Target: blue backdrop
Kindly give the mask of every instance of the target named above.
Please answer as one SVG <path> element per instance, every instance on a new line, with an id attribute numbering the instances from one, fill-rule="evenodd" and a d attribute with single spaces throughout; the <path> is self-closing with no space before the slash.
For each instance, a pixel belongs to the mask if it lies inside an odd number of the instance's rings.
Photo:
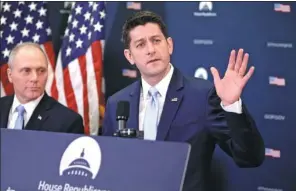
<path id="1" fill-rule="evenodd" d="M 252 114 L 266 143 L 266 160 L 261 167 L 254 169 L 239 169 L 227 155 L 217 148 L 213 159 L 212 180 L 213 191 L 253 191 L 257 190 L 280 191 L 296 191 L 296 154 L 294 146 L 296 146 L 296 74 L 296 2 L 280 2 L 281 6 L 275 2 L 164 2 L 148 2 L 132 4 L 124 2 L 107 2 L 106 42 L 104 60 L 104 68 L 106 83 L 106 98 L 136 80 L 139 75 L 135 76 L 135 69 L 126 60 L 123 55 L 123 46 L 120 41 L 122 25 L 127 17 L 140 10 L 151 10 L 161 15 L 167 24 L 170 35 L 174 38 L 175 48 L 171 62 L 187 75 L 212 79 L 209 69 L 211 65 L 217 67 L 222 75 L 226 68 L 231 49 L 244 48 L 250 55 L 249 65 L 255 66 L 255 72 L 245 89 L 242 99 Z M 67 3 L 59 2 L 50 2 L 49 7 L 56 51 L 60 45 L 60 37 L 65 27 L 67 16 Z"/>

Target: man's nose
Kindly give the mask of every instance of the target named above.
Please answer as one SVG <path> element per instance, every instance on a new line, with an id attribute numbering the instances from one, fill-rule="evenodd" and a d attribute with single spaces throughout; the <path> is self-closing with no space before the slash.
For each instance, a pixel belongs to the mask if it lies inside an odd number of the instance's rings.
<path id="1" fill-rule="evenodd" d="M 31 76 L 31 81 L 37 81 L 38 77 L 38 75 L 37 71 L 32 71 Z"/>
<path id="2" fill-rule="evenodd" d="M 154 54 L 155 52 L 155 48 L 153 44 L 154 43 L 148 42 L 147 45 L 147 51 L 148 55 Z"/>

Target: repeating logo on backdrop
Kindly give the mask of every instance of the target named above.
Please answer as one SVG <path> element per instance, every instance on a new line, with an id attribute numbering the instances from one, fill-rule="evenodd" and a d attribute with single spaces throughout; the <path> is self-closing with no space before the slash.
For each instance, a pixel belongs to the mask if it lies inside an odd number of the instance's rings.
<path id="1" fill-rule="evenodd" d="M 291 8 L 290 5 L 286 4 L 276 3 L 274 3 L 274 11 L 278 12 L 289 13 L 291 12 Z"/>
<path id="2" fill-rule="evenodd" d="M 217 15 L 218 14 L 212 11 L 213 9 L 213 3 L 210 1 L 201 1 L 198 6 L 198 9 L 199 11 L 194 12 L 194 16 L 201 17 L 216 17 Z"/>
<path id="3" fill-rule="evenodd" d="M 203 79 L 207 80 L 208 78 L 208 74 L 205 68 L 201 67 L 197 68 L 195 72 L 194 77 Z"/>
<path id="4" fill-rule="evenodd" d="M 214 40 L 210 39 L 193 39 L 193 44 L 196 45 L 201 45 L 210 46 L 214 44 Z"/>
<path id="5" fill-rule="evenodd" d="M 279 114 L 270 114 L 266 113 L 265 115 L 264 113 L 264 119 L 268 120 L 283 121 L 285 120 L 286 116 Z"/>
<path id="6" fill-rule="evenodd" d="M 136 70 L 128 69 L 123 69 L 122 72 L 122 76 L 130 78 L 136 78 L 137 76 L 137 71 Z"/>
<path id="7" fill-rule="evenodd" d="M 199 3 L 199 10 L 202 11 L 212 11 L 213 7 L 213 3 L 209 1 L 203 1 Z"/>
<path id="8" fill-rule="evenodd" d="M 97 142 L 93 138 L 89 137 L 81 137 L 76 139 L 71 143 L 69 145 L 66 149 L 62 156 L 60 163 L 59 174 L 61 176 L 78 176 L 87 178 L 91 179 L 95 179 L 97 175 L 100 168 L 102 155 L 101 157 L 101 150 Z"/>
<path id="9" fill-rule="evenodd" d="M 293 43 L 287 42 L 275 42 L 269 41 L 266 43 L 268 48 L 293 48 Z"/>
<path id="10" fill-rule="evenodd" d="M 141 2 L 126 2 L 126 7 L 127 9 L 136 10 L 141 10 L 142 9 L 142 5 Z"/>
<path id="11" fill-rule="evenodd" d="M 60 9 L 60 13 L 62 14 L 66 14 L 66 15 L 71 13 L 71 11 L 74 6 L 74 2 L 72 1 L 67 1 L 65 2 L 64 3 L 63 8 Z"/>
<path id="12" fill-rule="evenodd" d="M 286 86 L 286 83 L 285 78 L 281 78 L 273 76 L 269 76 L 269 83 L 270 85 L 281 86 Z"/>
<path id="13" fill-rule="evenodd" d="M 265 148 L 265 156 L 271 157 L 274 158 L 280 158 L 281 156 L 281 151 L 279 150 L 274 149 L 270 148 Z"/>

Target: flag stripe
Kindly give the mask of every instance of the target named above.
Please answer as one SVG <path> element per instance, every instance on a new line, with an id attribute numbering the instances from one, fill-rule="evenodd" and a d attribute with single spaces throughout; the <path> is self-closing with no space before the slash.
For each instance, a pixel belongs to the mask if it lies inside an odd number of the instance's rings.
<path id="1" fill-rule="evenodd" d="M 51 85 L 50 91 L 49 89 L 48 92 L 50 92 L 52 97 L 56 99 L 58 98 L 58 93 L 57 89 L 55 75 L 54 77 L 56 65 L 55 64 L 55 55 L 53 45 L 51 42 L 47 42 L 43 44 L 43 46 L 47 55 L 49 62 L 51 66 L 52 71 L 51 75 L 52 81 L 48 84 Z"/>
<path id="2" fill-rule="evenodd" d="M 82 115 L 84 119 L 85 129 L 85 133 L 88 134 L 89 134 L 89 109 L 88 96 L 87 79 L 88 73 L 86 64 L 86 59 L 84 55 L 82 57 L 81 55 L 78 59 L 79 64 L 81 73 L 81 80 L 83 81 L 79 82 L 82 84 L 83 98 L 83 102 L 80 103 L 83 103 L 83 109 L 82 107 L 83 112 L 81 112 Z M 91 91 L 93 91 L 92 89 Z"/>
<path id="3" fill-rule="evenodd" d="M 48 77 L 47 82 L 45 87 L 45 91 L 47 92 L 50 97 L 52 94 L 51 90 L 52 88 L 54 77 L 54 68 L 53 68 L 48 56 L 44 45 L 40 45 L 41 49 L 43 49 L 44 53 L 45 52 L 48 65 Z"/>
<path id="4" fill-rule="evenodd" d="M 5 95 L 10 95 L 14 93 L 12 92 L 14 92 L 12 83 L 9 82 L 7 74 L 8 64 L 4 64 L 2 65 L 1 66 L 1 81 L 3 86 L 4 92 L 5 90 Z"/>
<path id="5" fill-rule="evenodd" d="M 78 111 L 77 103 L 75 93 L 74 95 L 74 90 L 72 84 L 72 78 L 70 78 L 70 71 L 68 71 L 72 68 L 70 66 L 69 68 L 65 68 L 63 71 L 64 75 L 64 87 L 66 102 L 67 106 L 71 109 L 75 111 Z M 79 76 L 76 77 L 79 78 Z M 78 91 L 77 89 L 76 91 Z"/>
<path id="6" fill-rule="evenodd" d="M 94 51 L 93 45 L 87 50 L 86 54 L 87 66 L 88 75 L 87 76 L 87 80 L 88 90 L 90 90 L 88 94 L 89 108 L 89 121 L 92 125 L 89 130 L 91 135 L 92 134 L 96 134 L 98 133 L 99 121 L 99 114 L 100 116 L 99 109 L 99 99 L 101 99 L 99 96 L 97 82 L 98 77 L 96 72 L 99 70 L 95 68 L 95 63 L 93 55 Z"/>
<path id="7" fill-rule="evenodd" d="M 63 75 L 64 73 L 62 67 L 61 58 L 60 60 L 61 55 L 59 55 L 59 56 L 55 70 L 55 78 L 58 83 L 56 85 L 58 93 L 59 91 L 58 95 L 57 100 L 62 104 L 66 106 L 67 106 L 67 103 L 65 95 L 64 80 L 64 75 Z"/>
<path id="8" fill-rule="evenodd" d="M 99 115 L 98 115 L 100 118 L 100 115 L 102 120 L 103 116 L 105 110 L 104 103 L 105 103 L 104 96 L 102 89 L 103 83 L 103 60 L 100 58 L 103 58 L 103 47 L 101 43 L 102 43 L 101 41 L 97 41 L 92 44 L 92 50 L 93 62 L 96 73 L 95 75 L 97 84 L 97 91 L 99 99 L 98 106 L 99 110 L 98 111 Z M 98 126 L 100 125 L 99 123 Z"/>
<path id="9" fill-rule="evenodd" d="M 77 107 L 75 111 L 78 112 L 83 118 L 84 109 L 83 104 L 84 106 L 83 90 L 82 77 L 82 73 L 80 69 L 80 64 L 78 59 L 75 59 L 74 61 L 69 64 L 68 71 L 69 69 L 70 84 L 72 85 L 74 94 L 72 95 L 75 97 L 71 98 L 73 102 L 76 102 L 76 105 Z M 67 98 L 68 100 L 68 95 Z"/>
<path id="10" fill-rule="evenodd" d="M 92 47 L 92 51 L 93 61 L 94 68 L 96 72 L 95 77 L 96 77 L 97 87 L 97 92 L 99 92 L 101 91 L 102 81 L 102 63 L 102 59 L 99 59 L 103 57 L 102 54 L 102 50 L 101 45 L 99 41 L 97 41 L 93 43 L 91 47 Z"/>
<path id="11" fill-rule="evenodd" d="M 1 80 L 0 81 L 0 97 L 5 96 L 6 96 L 5 92 L 3 88 L 3 86 Z"/>

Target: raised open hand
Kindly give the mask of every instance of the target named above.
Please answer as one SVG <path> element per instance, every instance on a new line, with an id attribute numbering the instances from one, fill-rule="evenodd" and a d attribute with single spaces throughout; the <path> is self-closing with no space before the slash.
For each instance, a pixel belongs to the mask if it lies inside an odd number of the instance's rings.
<path id="1" fill-rule="evenodd" d="M 247 73 L 248 74 L 245 74 L 247 67 L 249 56 L 248 52 L 243 55 L 243 49 L 239 49 L 237 57 L 236 55 L 236 51 L 232 49 L 230 56 L 228 65 L 227 69 L 223 78 L 221 80 L 219 73 L 217 69 L 213 67 L 211 67 L 211 73 L 212 73 L 217 94 L 220 98 L 224 106 L 229 105 L 239 100 L 240 97 L 243 89 L 253 73 L 255 68 L 252 66 Z"/>

